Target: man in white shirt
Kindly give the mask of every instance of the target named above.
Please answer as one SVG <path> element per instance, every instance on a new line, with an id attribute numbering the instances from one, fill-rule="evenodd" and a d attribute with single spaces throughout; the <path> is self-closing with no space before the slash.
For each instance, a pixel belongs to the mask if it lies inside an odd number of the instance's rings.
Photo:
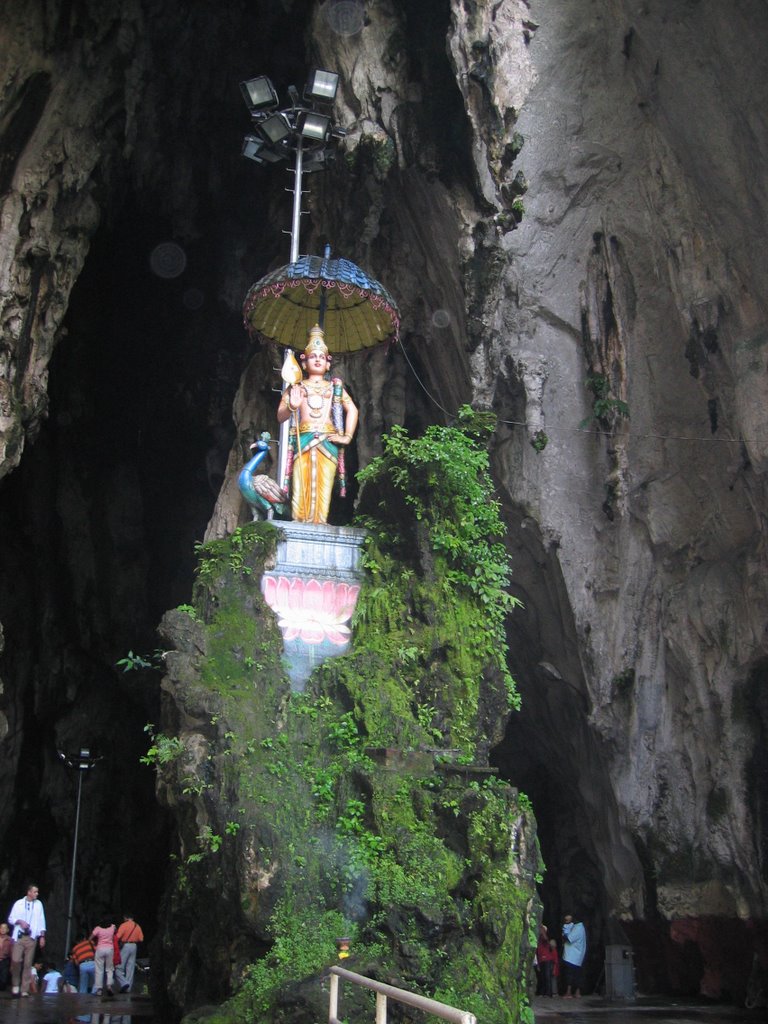
<path id="1" fill-rule="evenodd" d="M 46 922 L 42 903 L 38 898 L 39 891 L 36 885 L 30 884 L 24 897 L 14 903 L 8 917 L 8 922 L 12 927 L 13 945 L 11 955 L 12 995 L 16 997 L 28 997 L 31 973 L 36 948 L 39 942 L 41 950 L 45 947 Z"/>
<path id="2" fill-rule="evenodd" d="M 565 998 L 579 998 L 581 994 L 583 964 L 586 954 L 587 942 L 586 931 L 583 923 L 574 921 L 572 915 L 566 915 L 564 919 L 563 932 L 564 944 L 562 958 L 566 987 Z"/>

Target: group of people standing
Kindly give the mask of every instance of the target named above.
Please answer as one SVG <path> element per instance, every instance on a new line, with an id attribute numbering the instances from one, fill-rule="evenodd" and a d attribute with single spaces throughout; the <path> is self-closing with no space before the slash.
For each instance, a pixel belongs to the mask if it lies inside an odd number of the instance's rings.
<path id="1" fill-rule="evenodd" d="M 537 994 L 552 997 L 559 995 L 561 980 L 564 987 L 564 998 L 577 998 L 581 997 L 582 974 L 587 945 L 585 924 L 574 920 L 571 914 L 564 916 L 561 935 L 562 941 L 562 955 L 557 938 L 549 937 L 547 927 L 542 923 L 539 933 L 536 954 L 536 968 L 538 979 Z"/>
<path id="2" fill-rule="evenodd" d="M 118 928 L 108 915 L 90 932 L 85 931 L 74 945 L 61 974 L 52 963 L 44 964 L 36 960 L 37 950 L 44 951 L 46 943 L 46 919 L 38 887 L 30 883 L 25 896 L 14 903 L 8 916 L 8 923 L 0 924 L 0 990 L 7 988 L 10 977 L 13 997 L 28 997 L 31 992 L 40 991 L 49 994 L 68 990 L 112 996 L 117 986 L 122 993 L 128 993 L 133 985 L 138 944 L 145 939 L 142 930 L 130 913 L 126 912 Z"/>
<path id="3" fill-rule="evenodd" d="M 121 925 L 117 928 L 108 915 L 102 918 L 90 934 L 84 933 L 70 952 L 70 963 L 76 967 L 78 974 L 78 991 L 83 994 L 91 991 L 96 995 L 112 996 L 117 986 L 122 994 L 130 991 L 134 980 L 138 943 L 144 940 L 143 932 L 131 913 L 125 912 Z"/>

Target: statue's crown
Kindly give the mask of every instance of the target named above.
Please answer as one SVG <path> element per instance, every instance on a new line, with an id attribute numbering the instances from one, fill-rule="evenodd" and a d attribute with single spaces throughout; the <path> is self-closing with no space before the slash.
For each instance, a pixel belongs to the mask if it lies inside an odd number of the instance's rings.
<path id="1" fill-rule="evenodd" d="M 328 354 L 328 348 L 324 341 L 325 335 L 323 330 L 317 323 L 309 330 L 308 337 L 308 342 L 304 351 L 307 357 L 317 352 L 322 352 L 326 357 Z"/>

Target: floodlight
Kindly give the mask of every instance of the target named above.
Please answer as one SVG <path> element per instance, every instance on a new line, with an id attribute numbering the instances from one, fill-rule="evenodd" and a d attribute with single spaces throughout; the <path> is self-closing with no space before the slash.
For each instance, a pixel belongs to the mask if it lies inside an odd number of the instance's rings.
<path id="1" fill-rule="evenodd" d="M 292 128 L 285 114 L 281 112 L 270 115 L 258 124 L 258 129 L 268 141 L 274 144 L 278 143 L 292 134 Z"/>
<path id="2" fill-rule="evenodd" d="M 332 103 L 335 99 L 339 81 L 339 74 L 321 69 L 313 69 L 310 73 L 304 91 L 304 99 L 325 103 Z"/>
<path id="3" fill-rule="evenodd" d="M 279 100 L 271 80 L 265 76 L 260 76 L 240 83 L 240 88 L 247 106 L 253 112 L 262 111 L 277 107 Z"/>
<path id="4" fill-rule="evenodd" d="M 324 169 L 329 161 L 335 156 L 334 152 L 321 148 L 310 152 L 303 162 L 303 171 L 309 173 Z"/>
<path id="5" fill-rule="evenodd" d="M 265 146 L 258 154 L 259 158 L 263 161 L 274 163 L 280 162 L 288 157 L 289 151 L 281 146 L 279 149 L 275 149 L 269 146 Z"/>
<path id="6" fill-rule="evenodd" d="M 325 142 L 328 138 L 330 134 L 331 120 L 328 116 L 308 111 L 301 111 L 297 121 L 297 128 L 302 137 L 309 140 L 317 142 Z"/>
<path id="7" fill-rule="evenodd" d="M 260 151 L 265 150 L 265 144 L 263 140 L 253 135 L 246 135 L 243 142 L 242 155 L 247 158 L 253 160 L 258 163 L 263 163 L 263 159 Z"/>

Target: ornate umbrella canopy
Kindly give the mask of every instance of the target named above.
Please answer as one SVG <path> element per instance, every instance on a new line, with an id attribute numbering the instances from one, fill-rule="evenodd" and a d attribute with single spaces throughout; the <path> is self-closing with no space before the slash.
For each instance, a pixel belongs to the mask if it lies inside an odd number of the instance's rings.
<path id="1" fill-rule="evenodd" d="M 267 275 L 251 287 L 246 297 L 243 313 L 247 327 L 284 346 L 303 350 L 309 329 L 317 322 L 324 328 L 326 345 L 332 353 L 347 353 L 374 346 L 388 339 L 398 340 L 400 317 L 395 302 L 383 285 L 371 278 L 358 266 L 345 259 L 331 259 L 328 252 L 325 257 L 306 256 Z"/>

